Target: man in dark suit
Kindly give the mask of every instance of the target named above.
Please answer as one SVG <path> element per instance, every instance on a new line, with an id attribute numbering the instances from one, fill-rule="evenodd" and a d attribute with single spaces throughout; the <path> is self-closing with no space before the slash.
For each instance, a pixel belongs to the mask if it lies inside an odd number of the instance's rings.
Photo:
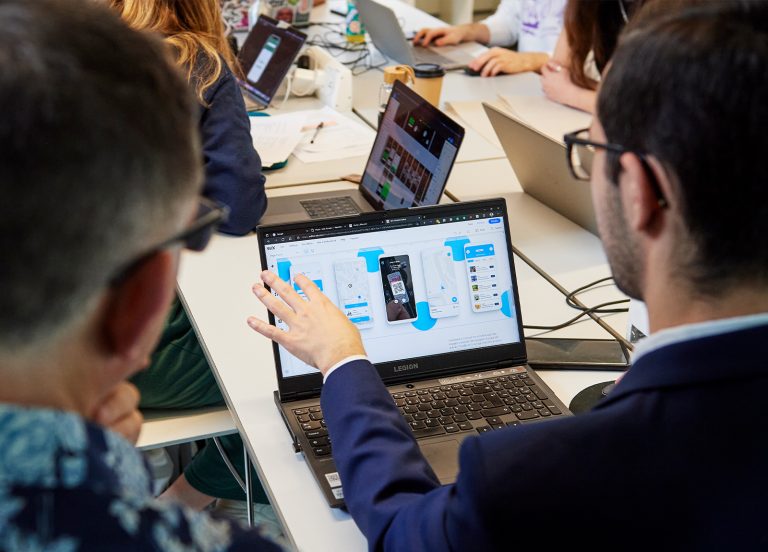
<path id="1" fill-rule="evenodd" d="M 440 486 L 370 363 L 359 356 L 365 354 L 356 330 L 305 277 L 298 282 L 309 299 L 308 303 L 274 275 L 265 271 L 262 279 L 286 301 L 282 303 L 257 283 L 254 293 L 291 328 L 285 333 L 253 318 L 249 322 L 255 330 L 277 341 L 325 374 L 322 404 L 349 510 L 374 550 L 511 550 L 524 546 L 549 549 L 555 546 L 631 549 L 768 549 L 765 503 L 768 496 L 768 367 L 763 348 L 768 339 L 768 172 L 765 147 L 768 122 L 768 5 L 731 2 L 710 5 L 639 24 L 625 35 L 599 93 L 597 116 L 590 129 L 567 136 L 570 163 L 578 176 L 591 178 L 599 228 L 618 285 L 629 295 L 646 301 L 653 334 L 638 349 L 631 369 L 606 399 L 587 415 L 500 430 L 464 440 L 460 453 L 460 472 L 454 485 Z"/>

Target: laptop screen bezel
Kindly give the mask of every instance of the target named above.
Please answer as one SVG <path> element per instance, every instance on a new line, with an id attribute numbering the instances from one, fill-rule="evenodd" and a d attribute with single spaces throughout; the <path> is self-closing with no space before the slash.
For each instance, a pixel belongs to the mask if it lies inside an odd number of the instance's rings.
<path id="1" fill-rule="evenodd" d="M 275 232 L 290 232 L 321 224 L 328 225 L 340 222 L 347 224 L 353 221 L 369 222 L 417 214 L 446 217 L 488 207 L 499 210 L 503 220 L 507 253 L 510 259 L 511 283 L 514 299 L 516 322 L 519 328 L 520 342 L 484 348 L 383 362 L 374 364 L 384 383 L 390 385 L 404 382 L 450 376 L 482 369 L 482 365 L 487 365 L 489 369 L 501 362 L 512 364 L 526 364 L 527 360 L 516 274 L 505 199 L 494 199 L 366 213 L 352 217 L 343 217 L 294 223 L 259 226 L 257 232 L 262 267 L 268 267 L 264 240 L 265 234 Z M 279 393 L 282 401 L 319 395 L 322 384 L 322 375 L 318 373 L 283 378 L 279 345 L 273 341 L 273 348 Z M 275 316 L 269 312 L 269 323 L 275 325 Z M 418 373 L 413 372 L 412 364 L 418 365 Z"/>
<path id="2" fill-rule="evenodd" d="M 239 80 L 242 87 L 249 93 L 249 97 L 259 104 L 266 107 L 273 99 L 286 75 L 300 53 L 308 37 L 306 34 L 292 26 L 281 27 L 279 21 L 262 14 L 258 18 L 256 23 L 251 30 L 242 45 L 238 57 L 238 61 L 241 65 L 243 72 L 243 78 Z M 258 83 L 254 83 L 247 78 L 248 73 L 258 57 L 259 53 L 258 51 L 251 64 L 247 68 L 241 57 L 247 46 L 249 41 L 260 29 L 259 22 L 265 22 L 274 28 L 272 30 L 282 36 L 288 35 L 301 41 L 298 45 L 294 54 L 290 62 L 286 64 L 285 68 L 274 75 L 280 77 L 273 80 L 276 84 L 268 91 L 257 86 Z M 257 91 L 268 96 L 268 100 L 266 102 L 253 91 Z"/>
<path id="3" fill-rule="evenodd" d="M 431 116 L 439 119 L 441 123 L 448 127 L 457 134 L 456 156 L 453 160 L 440 190 L 438 198 L 438 202 L 442 197 L 453 169 L 465 136 L 465 129 L 443 112 L 437 108 L 401 81 L 395 81 L 384 112 L 386 113 L 388 109 L 393 96 L 395 93 L 407 95 L 410 100 L 418 102 L 427 108 Z M 376 148 L 375 146 L 380 137 L 382 130 L 380 125 L 377 131 L 359 186 L 359 191 L 366 201 L 374 208 L 378 210 L 379 199 L 372 195 L 368 191 L 363 185 L 365 178 L 369 173 L 369 169 L 375 161 L 374 154 Z M 430 187 L 435 183 L 430 182 Z"/>

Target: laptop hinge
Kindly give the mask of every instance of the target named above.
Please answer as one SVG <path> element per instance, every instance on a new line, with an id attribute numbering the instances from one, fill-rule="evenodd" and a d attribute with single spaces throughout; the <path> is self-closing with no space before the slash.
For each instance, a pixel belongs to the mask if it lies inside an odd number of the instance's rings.
<path id="1" fill-rule="evenodd" d="M 281 395 L 278 390 L 274 392 L 278 404 L 283 403 L 307 399 L 311 399 L 315 398 L 319 400 L 321 389 L 317 388 L 307 391 L 296 392 L 288 393 L 284 393 Z"/>

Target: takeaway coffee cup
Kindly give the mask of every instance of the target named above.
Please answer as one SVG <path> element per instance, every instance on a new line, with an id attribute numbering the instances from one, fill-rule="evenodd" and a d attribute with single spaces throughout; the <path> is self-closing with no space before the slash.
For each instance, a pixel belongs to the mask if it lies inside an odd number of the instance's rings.
<path id="1" fill-rule="evenodd" d="M 415 91 L 436 107 L 439 107 L 442 84 L 445 71 L 441 65 L 429 63 L 422 63 L 413 65 L 415 79 L 414 84 Z"/>

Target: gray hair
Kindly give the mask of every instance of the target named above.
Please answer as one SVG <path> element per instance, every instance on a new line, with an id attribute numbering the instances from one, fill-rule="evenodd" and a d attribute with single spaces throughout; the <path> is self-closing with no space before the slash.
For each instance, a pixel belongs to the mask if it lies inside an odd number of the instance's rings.
<path id="1" fill-rule="evenodd" d="M 176 71 L 161 40 L 129 29 L 114 14 L 96 3 L 72 0 L 4 0 L 0 5 L 0 205 L 0 353 L 22 352 L 40 347 L 62 333 L 92 307 L 107 287 L 115 270 L 182 227 L 182 209 L 200 189 L 202 177 L 200 145 L 196 124 L 199 109 L 185 81 Z"/>

